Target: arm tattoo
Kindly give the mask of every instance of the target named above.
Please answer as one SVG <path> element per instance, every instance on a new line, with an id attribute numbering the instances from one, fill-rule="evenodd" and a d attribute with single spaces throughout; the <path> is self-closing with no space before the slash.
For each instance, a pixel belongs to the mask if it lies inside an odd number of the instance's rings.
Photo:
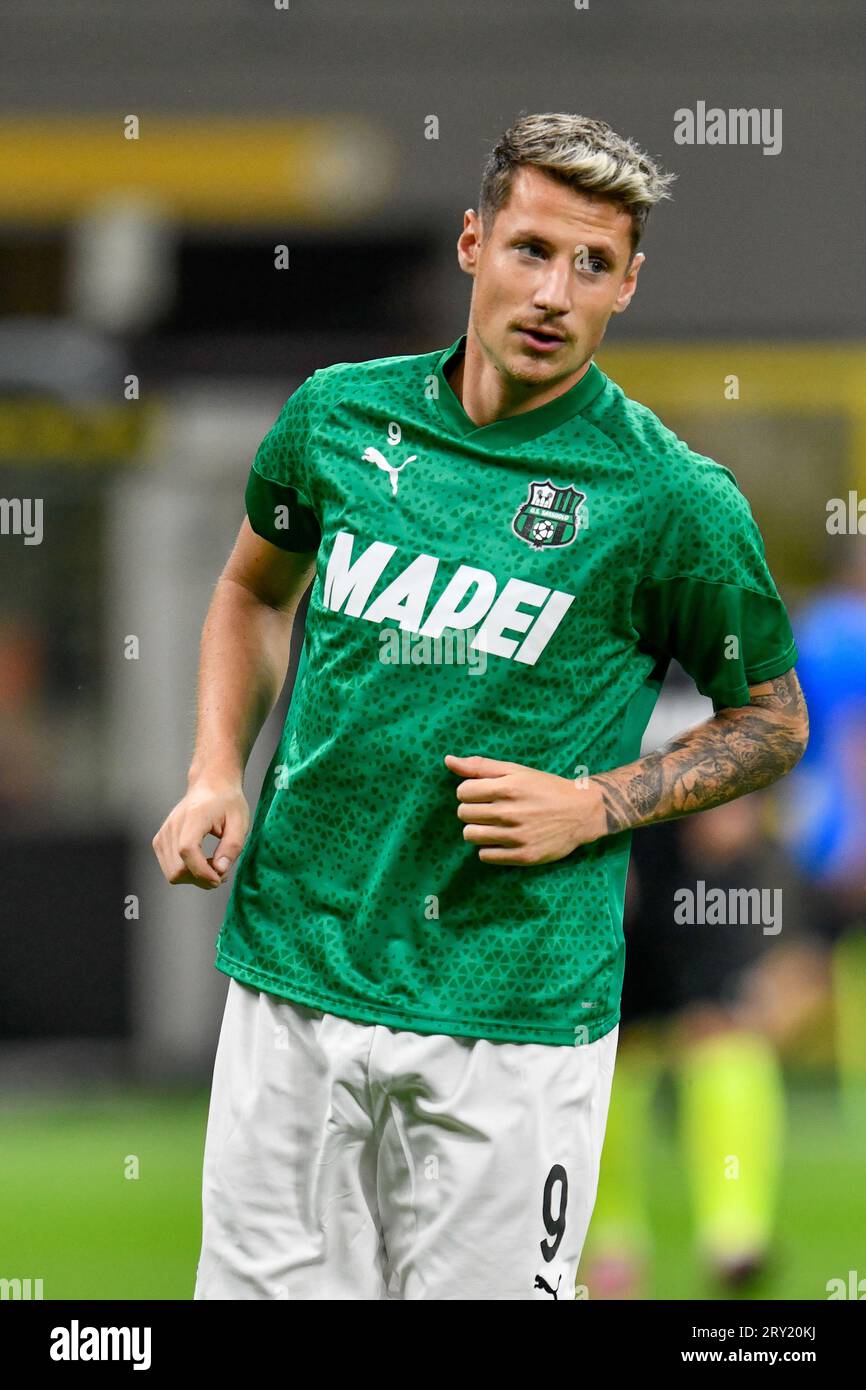
<path id="1" fill-rule="evenodd" d="M 759 686 L 767 692 L 752 695 L 749 706 L 722 709 L 704 723 L 679 735 L 657 750 L 631 764 L 594 775 L 592 780 L 601 786 L 609 833 L 676 818 L 717 806 L 776 781 L 792 769 L 805 750 L 808 738 L 808 713 L 799 682 L 793 669 Z"/>

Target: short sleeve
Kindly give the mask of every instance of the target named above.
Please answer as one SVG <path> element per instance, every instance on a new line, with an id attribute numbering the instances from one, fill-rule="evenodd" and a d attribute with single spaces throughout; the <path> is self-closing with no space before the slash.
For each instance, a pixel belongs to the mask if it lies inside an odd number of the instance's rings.
<path id="1" fill-rule="evenodd" d="M 256 533 L 284 550 L 309 553 L 318 549 L 321 537 L 319 521 L 309 494 L 307 475 L 307 445 L 312 427 L 313 376 L 305 380 L 287 400 L 275 422 L 260 443 L 251 467 L 245 491 L 245 505 L 250 524 Z"/>
<path id="2" fill-rule="evenodd" d="M 748 502 L 729 469 L 690 451 L 669 463 L 673 473 L 661 490 L 661 506 L 643 560 L 632 603 L 632 623 L 648 651 L 677 660 L 703 694 L 712 699 L 715 709 L 749 704 L 749 686 L 784 673 L 796 663 L 797 651 L 789 617 L 766 563 L 763 541 Z"/>

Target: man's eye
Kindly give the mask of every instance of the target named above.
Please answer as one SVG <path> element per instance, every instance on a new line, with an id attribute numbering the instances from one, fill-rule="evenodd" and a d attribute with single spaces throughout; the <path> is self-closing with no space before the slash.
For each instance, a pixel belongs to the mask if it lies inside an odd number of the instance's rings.
<path id="1" fill-rule="evenodd" d="M 582 257 L 578 256 L 575 260 L 576 269 L 590 269 L 595 276 L 605 273 L 609 268 L 608 262 L 600 257 Z M 517 246 L 518 251 L 525 253 L 537 252 L 541 256 L 545 255 L 543 248 L 533 243 L 524 243 Z"/>

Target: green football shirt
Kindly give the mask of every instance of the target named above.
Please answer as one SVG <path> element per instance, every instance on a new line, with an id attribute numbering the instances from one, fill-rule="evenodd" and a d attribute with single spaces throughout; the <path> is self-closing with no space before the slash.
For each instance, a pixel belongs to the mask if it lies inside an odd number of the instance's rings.
<path id="1" fill-rule="evenodd" d="M 550 864 L 510 867 L 481 862 L 457 815 L 457 777 L 444 765 L 444 754 L 480 755 L 527 765 L 577 781 L 635 759 L 670 661 L 677 659 L 716 708 L 748 704 L 748 685 L 790 670 L 797 654 L 788 616 L 767 566 L 760 532 L 731 471 L 691 449 L 592 363 L 580 381 L 553 401 L 518 415 L 476 427 L 445 377 L 445 365 L 465 348 L 465 334 L 444 351 L 333 365 L 313 373 L 290 397 L 255 454 L 244 499 L 255 532 L 286 550 L 317 552 L 300 666 L 281 739 L 269 766 L 216 944 L 216 968 L 252 986 L 361 1023 L 503 1041 L 565 1045 L 595 1041 L 619 1021 L 625 951 L 622 920 L 631 831 L 608 836 Z"/>

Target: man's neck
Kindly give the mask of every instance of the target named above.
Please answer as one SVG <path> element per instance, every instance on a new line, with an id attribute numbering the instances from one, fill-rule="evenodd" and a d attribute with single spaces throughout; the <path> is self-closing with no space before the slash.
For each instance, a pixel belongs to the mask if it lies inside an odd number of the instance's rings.
<path id="1" fill-rule="evenodd" d="M 501 389 L 501 381 L 492 366 L 486 371 L 487 363 L 479 344 L 473 353 L 467 336 L 466 349 L 446 369 L 446 378 L 466 413 L 476 426 L 480 427 L 498 420 L 525 413 L 542 405 L 571 389 L 588 371 L 592 361 L 591 356 L 576 375 L 571 379 L 530 395 L 523 393 L 518 400 L 506 399 Z M 472 372 L 468 400 L 465 384 L 465 371 L 467 354 L 477 357 L 479 364 L 477 372 Z M 485 391 L 485 383 L 492 389 Z"/>

